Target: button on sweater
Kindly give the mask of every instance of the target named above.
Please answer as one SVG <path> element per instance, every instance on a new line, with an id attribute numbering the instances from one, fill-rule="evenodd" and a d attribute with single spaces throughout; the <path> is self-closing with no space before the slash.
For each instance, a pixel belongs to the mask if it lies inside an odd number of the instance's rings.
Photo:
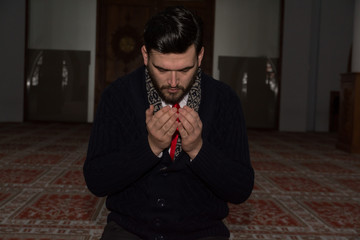
<path id="1" fill-rule="evenodd" d="M 159 236 L 169 240 L 185 239 L 189 240 L 213 236 L 229 236 L 229 231 L 222 221 L 228 214 L 228 202 L 236 204 L 242 203 L 250 196 L 254 182 L 254 172 L 250 162 L 248 143 L 244 118 L 239 98 L 231 88 L 222 82 L 215 80 L 203 73 L 201 77 L 201 99 L 199 113 L 203 126 L 202 136 L 204 144 L 197 156 L 190 163 L 190 158 L 185 152 L 181 152 L 176 161 L 172 161 L 166 148 L 160 158 L 151 151 L 147 138 L 148 134 L 146 129 L 145 112 L 149 106 L 145 84 L 144 66 L 114 82 L 103 92 L 94 121 L 89 143 L 87 157 L 83 169 L 86 182 L 90 191 L 97 196 L 102 197 L 107 196 L 106 205 L 110 212 L 107 221 L 114 221 L 128 231 L 133 233 L 144 239 L 154 239 Z"/>

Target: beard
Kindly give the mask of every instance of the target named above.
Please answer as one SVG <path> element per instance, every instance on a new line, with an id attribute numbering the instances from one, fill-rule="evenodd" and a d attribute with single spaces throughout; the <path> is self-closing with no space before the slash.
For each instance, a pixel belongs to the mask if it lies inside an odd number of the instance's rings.
<path id="1" fill-rule="evenodd" d="M 159 83 L 154 75 L 151 70 L 147 67 L 150 77 L 155 89 L 159 95 L 162 100 L 167 104 L 169 104 L 173 105 L 180 102 L 190 91 L 192 87 L 195 82 L 197 71 L 195 71 L 188 85 L 186 86 L 182 86 L 178 85 L 174 87 L 169 86 L 171 85 L 166 85 L 160 86 Z M 170 93 L 166 90 L 170 89 L 174 88 L 178 90 L 178 92 L 176 93 Z"/>

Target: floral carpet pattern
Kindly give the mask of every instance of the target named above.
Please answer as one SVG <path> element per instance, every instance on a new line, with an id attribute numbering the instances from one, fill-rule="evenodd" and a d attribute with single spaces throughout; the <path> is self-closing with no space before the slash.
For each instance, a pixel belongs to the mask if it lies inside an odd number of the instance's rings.
<path id="1" fill-rule="evenodd" d="M 285 132 L 248 130 L 252 163 L 256 173 L 255 188 L 249 200 L 239 205 L 230 205 L 230 215 L 224 220 L 231 231 L 231 240 L 250 239 L 330 240 L 360 239 L 360 155 L 347 153 L 336 149 L 336 133 L 291 133 Z M 91 124 L 41 123 L 1 123 L 0 128 L 0 240 L 98 240 L 106 221 L 107 211 L 104 205 L 105 199 L 93 196 L 86 188 L 82 173 L 82 165 L 86 156 L 86 151 Z"/>

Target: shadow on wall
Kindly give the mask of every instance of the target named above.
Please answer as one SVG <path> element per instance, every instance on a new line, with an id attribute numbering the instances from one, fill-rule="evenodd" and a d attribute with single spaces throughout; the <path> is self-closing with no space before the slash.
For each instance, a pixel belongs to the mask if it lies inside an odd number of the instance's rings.
<path id="1" fill-rule="evenodd" d="M 272 129 L 277 129 L 278 109 L 278 101 L 279 85 L 277 69 L 278 63 L 278 58 L 254 57 L 237 57 L 219 56 L 220 81 L 223 81 L 232 87 L 237 93 L 241 99 L 247 126 L 249 128 Z"/>
<path id="2" fill-rule="evenodd" d="M 90 57 L 90 51 L 43 50 L 39 50 L 29 49 L 29 63 L 26 82 L 26 112 L 25 119 L 35 121 L 54 121 L 77 122 L 87 122 L 88 90 L 88 85 Z"/>

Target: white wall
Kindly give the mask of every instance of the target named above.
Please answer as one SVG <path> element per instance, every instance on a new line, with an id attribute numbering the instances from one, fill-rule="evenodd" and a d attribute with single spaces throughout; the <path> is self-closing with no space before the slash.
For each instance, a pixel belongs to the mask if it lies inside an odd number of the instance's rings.
<path id="1" fill-rule="evenodd" d="M 280 108 L 280 117 L 279 130 L 284 131 L 328 131 L 329 125 L 330 99 L 330 91 L 340 91 L 340 74 L 347 71 L 348 62 L 352 38 L 352 34 L 353 8 L 354 4 L 353 0 L 344 1 L 338 0 L 328 0 L 324 1 L 318 0 L 285 0 L 284 30 L 282 54 L 282 66 Z"/>
<path id="2" fill-rule="evenodd" d="M 352 59 L 352 64 L 351 68 L 352 72 L 360 72 L 360 0 L 355 0 L 354 14 L 353 39 Z"/>
<path id="3" fill-rule="evenodd" d="M 96 37 L 96 0 L 29 0 L 29 26 L 28 47 L 32 49 L 74 50 L 91 51 L 91 56 L 89 69 L 88 102 L 88 121 L 92 122 L 94 105 L 95 61 Z"/>
<path id="4" fill-rule="evenodd" d="M 347 71 L 351 42 L 352 43 L 354 0 L 285 0 L 284 6 L 282 58 L 280 92 L 280 102 L 279 131 L 329 131 L 330 91 L 340 91 L 340 74 Z M 219 78 L 218 61 L 218 56 L 229 56 L 256 57 L 260 56 L 279 57 L 279 31 L 280 1 L 276 0 L 216 0 L 213 77 Z"/>
<path id="5" fill-rule="evenodd" d="M 330 96 L 330 91 L 340 91 L 340 86 L 341 74 L 347 72 L 349 61 L 349 56 L 351 53 L 351 46 L 353 38 L 353 21 L 354 5 L 353 0 L 342 1 L 338 0 L 327 0 L 321 2 L 320 31 L 318 57 L 318 67 L 316 92 L 315 127 L 314 131 L 328 131 L 329 126 Z"/>
<path id="6" fill-rule="evenodd" d="M 283 39 L 282 68 L 281 79 L 279 129 L 283 131 L 307 131 L 308 106 L 309 96 L 308 92 L 309 86 L 309 79 L 311 75 L 311 68 L 316 66 L 310 66 L 311 54 L 312 45 L 311 38 L 311 30 L 312 0 L 304 0 L 300 1 L 294 0 L 290 0 L 285 2 L 284 27 Z"/>
<path id="7" fill-rule="evenodd" d="M 230 56 L 253 57 L 267 56 L 268 57 L 279 57 L 280 5 L 280 0 L 216 0 L 215 22 L 213 72 L 214 78 L 219 79 L 218 56 Z"/>
<path id="8" fill-rule="evenodd" d="M 0 91 L 0 122 L 19 122 L 23 121 L 24 97 L 24 66 L 25 44 L 25 15 L 26 9 L 25 1 L 1 0 L 0 3 L 0 30 L 1 34 L 0 41 Z"/>

